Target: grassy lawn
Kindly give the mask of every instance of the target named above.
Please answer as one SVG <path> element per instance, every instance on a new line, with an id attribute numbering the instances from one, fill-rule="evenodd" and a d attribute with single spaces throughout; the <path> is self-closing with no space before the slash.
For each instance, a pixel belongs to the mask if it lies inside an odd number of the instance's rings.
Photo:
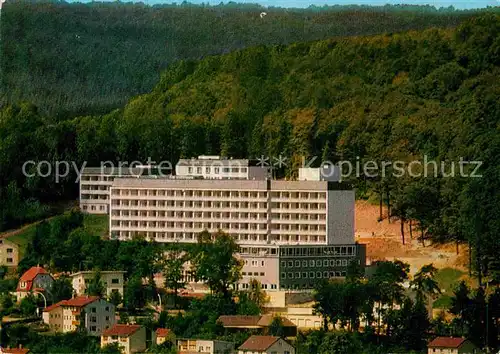
<path id="1" fill-rule="evenodd" d="M 451 299 L 454 290 L 461 280 L 461 279 L 465 274 L 464 272 L 457 269 L 451 268 L 443 268 L 436 273 L 436 279 L 442 292 L 441 296 L 433 303 L 433 308 L 439 308 L 446 309 L 451 306 Z"/>
<path id="2" fill-rule="evenodd" d="M 96 215 L 84 214 L 84 229 L 92 235 L 99 236 L 107 236 L 109 227 L 109 219 L 107 215 Z M 34 223 L 18 230 L 9 233 L 6 239 L 18 245 L 19 245 L 20 259 L 24 256 L 27 246 L 31 241 L 34 236 L 36 228 L 36 223 Z"/>
<path id="3" fill-rule="evenodd" d="M 16 244 L 19 246 L 19 260 L 24 256 L 27 246 L 31 241 L 35 234 L 36 227 L 35 223 L 20 230 L 7 237 L 7 240 Z"/>
<path id="4" fill-rule="evenodd" d="M 89 234 L 97 236 L 107 236 L 109 232 L 109 219 L 108 215 L 107 215 L 84 214 L 84 228 Z"/>

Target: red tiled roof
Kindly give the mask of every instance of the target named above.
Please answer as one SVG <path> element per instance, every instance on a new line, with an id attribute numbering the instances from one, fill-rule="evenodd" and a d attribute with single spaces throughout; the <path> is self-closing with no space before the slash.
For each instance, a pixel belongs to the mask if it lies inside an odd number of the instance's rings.
<path id="1" fill-rule="evenodd" d="M 428 347 L 432 348 L 436 348 L 440 347 L 445 348 L 459 348 L 466 340 L 465 338 L 455 337 L 437 337 L 428 344 Z"/>
<path id="2" fill-rule="evenodd" d="M 165 337 L 169 335 L 170 334 L 170 330 L 165 328 L 158 328 L 156 331 L 157 338 L 158 337 Z"/>
<path id="3" fill-rule="evenodd" d="M 249 339 L 244 342 L 238 349 L 240 350 L 259 351 L 264 351 L 266 350 L 277 341 L 281 338 L 277 337 L 271 336 L 264 336 L 252 335 Z"/>
<path id="4" fill-rule="evenodd" d="M 256 316 L 246 316 L 234 315 L 220 316 L 218 320 L 221 322 L 224 327 L 267 327 L 271 324 L 274 319 L 274 315 L 266 314 L 268 315 Z M 296 327 L 295 324 L 286 318 L 280 316 L 283 326 L 288 327 Z"/>
<path id="5" fill-rule="evenodd" d="M 45 269 L 39 266 L 34 266 L 29 269 L 23 274 L 19 280 L 17 290 L 20 291 L 31 291 L 32 284 L 37 275 L 42 274 L 49 274 Z M 27 284 L 26 288 L 21 289 L 19 285 L 20 285 L 21 282 L 26 282 Z"/>
<path id="6" fill-rule="evenodd" d="M 267 315 L 262 315 L 258 322 L 258 325 L 261 326 L 266 327 L 270 326 L 273 321 L 275 317 L 271 314 L 265 314 Z M 281 317 L 277 316 L 280 318 L 281 322 L 284 327 L 296 327 L 296 325 L 287 318 L 285 317 Z"/>
<path id="7" fill-rule="evenodd" d="M 116 336 L 127 337 L 133 334 L 141 328 L 141 327 L 142 326 L 138 325 L 137 325 L 115 324 L 115 325 L 102 333 L 102 336 Z"/>
<path id="8" fill-rule="evenodd" d="M 51 305 L 47 307 L 42 311 L 44 312 L 49 312 L 59 307 L 64 304 L 67 300 L 63 300 Z"/>
<path id="9" fill-rule="evenodd" d="M 83 307 L 95 301 L 99 300 L 99 296 L 79 296 L 65 301 L 64 306 L 79 307 Z"/>
<path id="10" fill-rule="evenodd" d="M 83 307 L 91 303 L 100 299 L 98 296 L 80 296 L 67 300 L 63 300 L 44 309 L 43 311 L 45 312 L 49 312 L 56 308 L 61 307 L 59 306 Z"/>
<path id="11" fill-rule="evenodd" d="M 218 318 L 218 322 L 221 322 L 224 327 L 240 327 L 253 326 L 251 327 L 259 326 L 258 323 L 261 318 L 261 316 L 252 316 L 230 315 L 225 315 Z"/>
<path id="12" fill-rule="evenodd" d="M 0 351 L 0 353 L 5 354 L 25 354 L 29 353 L 29 349 L 27 348 L 1 348 Z"/>

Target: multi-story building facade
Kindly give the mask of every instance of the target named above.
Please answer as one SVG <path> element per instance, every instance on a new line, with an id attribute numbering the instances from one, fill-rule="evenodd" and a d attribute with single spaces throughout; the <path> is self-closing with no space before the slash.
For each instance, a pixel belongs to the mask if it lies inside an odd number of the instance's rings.
<path id="1" fill-rule="evenodd" d="M 81 211 L 93 214 L 107 214 L 109 211 L 109 190 L 113 182 L 115 177 L 132 176 L 141 176 L 145 171 L 141 168 L 115 167 L 117 168 L 105 167 L 97 167 L 95 168 L 85 168 L 83 169 L 79 179 L 80 187 L 79 202 Z"/>
<path id="2" fill-rule="evenodd" d="M 18 245 L 4 238 L 5 239 L 0 239 L 0 265 L 4 265 L 10 267 L 14 267 L 18 265 L 19 259 L 19 249 Z"/>
<path id="3" fill-rule="evenodd" d="M 243 264 L 242 271 L 242 277 L 238 284 L 239 288 L 246 290 L 250 288 L 250 281 L 254 279 L 258 280 L 264 290 L 276 290 L 280 289 L 279 276 L 279 246 L 253 246 L 241 245 L 238 255 Z"/>
<path id="4" fill-rule="evenodd" d="M 93 214 L 107 214 L 109 211 L 109 190 L 115 178 L 126 177 L 157 176 L 166 179 L 186 178 L 201 179 L 240 179 L 263 180 L 269 177 L 270 173 L 270 166 L 259 166 L 259 161 L 244 159 L 232 159 L 222 158 L 218 156 L 199 156 L 198 159 L 181 159 L 175 166 L 176 175 L 173 175 L 170 166 L 143 165 L 107 167 L 87 167 L 83 169 L 79 179 L 80 187 L 80 193 L 79 197 L 80 205 L 80 209 L 85 212 Z"/>
<path id="5" fill-rule="evenodd" d="M 159 242 L 196 242 L 196 235 L 204 230 L 211 232 L 223 231 L 234 236 L 240 244 L 264 245 L 269 244 L 339 244 L 352 243 L 354 239 L 354 191 L 342 184 L 324 181 L 218 180 L 180 180 L 149 178 L 119 178 L 114 180 L 110 190 L 110 228 L 111 236 L 123 240 L 131 239 L 134 234 L 142 234 L 149 239 Z"/>
<path id="6" fill-rule="evenodd" d="M 63 300 L 55 304 L 44 309 L 43 316 L 43 321 L 49 326 L 52 331 L 64 333 L 76 331 L 78 327 L 83 325 L 89 334 L 95 336 L 100 336 L 103 331 L 111 327 L 116 323 L 115 312 L 115 305 L 96 296 L 80 296 L 67 300 Z"/>
<path id="7" fill-rule="evenodd" d="M 264 180 L 270 176 L 270 167 L 263 164 L 256 160 L 240 159 L 229 159 L 218 156 L 202 156 L 197 158 L 187 159 L 180 159 L 176 166 L 175 171 L 177 176 L 191 176 L 206 179 L 236 179 L 259 180 Z"/>
<path id="8" fill-rule="evenodd" d="M 216 340 L 192 339 L 177 339 L 176 341 L 177 349 L 179 353 L 189 353 L 212 354 L 234 354 L 235 343 L 231 342 Z"/>
<path id="9" fill-rule="evenodd" d="M 100 275 L 102 284 L 108 297 L 115 291 L 120 293 L 121 297 L 123 295 L 124 277 L 125 271 L 100 271 Z M 74 292 L 78 295 L 84 295 L 89 282 L 93 279 L 95 275 L 95 271 L 82 271 L 69 275 L 72 281 L 72 285 Z"/>
<path id="10" fill-rule="evenodd" d="M 39 266 L 34 266 L 27 270 L 20 278 L 17 285 L 16 294 L 17 300 L 19 303 L 22 299 L 30 294 L 37 293 L 43 293 L 47 294 L 50 290 L 54 282 L 52 275 L 43 268 Z"/>
<path id="11" fill-rule="evenodd" d="M 286 290 L 291 289 L 311 289 L 316 284 L 323 279 L 327 279 L 345 277 L 348 267 L 351 262 L 356 262 L 364 269 L 366 256 L 366 247 L 362 244 L 348 244 L 344 245 L 320 245 L 312 246 L 306 245 L 294 246 L 284 246 L 280 247 L 279 264 L 279 280 L 280 288 Z"/>
<path id="12" fill-rule="evenodd" d="M 123 324 L 117 324 L 102 333 L 101 338 L 101 349 L 111 344 L 117 343 L 120 350 L 123 354 L 131 354 L 145 351 L 147 347 L 146 342 L 146 329 L 144 326 Z"/>

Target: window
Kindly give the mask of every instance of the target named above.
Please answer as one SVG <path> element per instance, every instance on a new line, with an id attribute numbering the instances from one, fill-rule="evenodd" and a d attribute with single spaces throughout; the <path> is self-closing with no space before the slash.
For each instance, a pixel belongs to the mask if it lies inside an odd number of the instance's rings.
<path id="1" fill-rule="evenodd" d="M 288 261 L 288 267 L 293 267 L 293 261 Z"/>
<path id="2" fill-rule="evenodd" d="M 219 174 L 219 168 L 217 167 L 214 168 L 214 173 L 217 174 Z"/>
<path id="3" fill-rule="evenodd" d="M 309 272 L 309 278 L 313 279 L 314 277 L 314 272 Z"/>
<path id="4" fill-rule="evenodd" d="M 286 279 L 286 273 L 282 272 L 284 273 L 281 273 L 281 277 L 282 279 Z"/>
<path id="5" fill-rule="evenodd" d="M 307 278 L 307 272 L 302 272 L 302 278 Z"/>
<path id="6" fill-rule="evenodd" d="M 107 305 L 105 308 L 106 313 L 107 312 L 109 312 L 109 308 Z"/>
<path id="7" fill-rule="evenodd" d="M 298 260 L 296 261 L 295 262 L 295 267 L 300 267 L 300 261 Z"/>
<path id="8" fill-rule="evenodd" d="M 298 279 L 302 278 L 301 277 L 299 272 L 296 272 L 295 274 L 295 278 Z"/>
<path id="9" fill-rule="evenodd" d="M 303 261 L 302 262 L 302 267 L 307 267 L 307 263 L 308 264 L 306 260 L 305 260 Z"/>
<path id="10" fill-rule="evenodd" d="M 260 272 L 260 276 L 264 276 L 266 274 L 264 272 Z"/>
<path id="11" fill-rule="evenodd" d="M 109 315 L 108 317 L 107 315 L 105 318 L 106 321 L 109 321 L 110 319 Z"/>
<path id="12" fill-rule="evenodd" d="M 206 174 L 210 174 L 211 172 L 211 168 L 210 167 L 206 167 Z"/>
<path id="13" fill-rule="evenodd" d="M 315 263 L 315 261 L 314 260 L 310 260 L 309 263 L 309 265 L 310 267 L 314 267 Z"/>
<path id="14" fill-rule="evenodd" d="M 7 263 L 13 263 L 13 258 L 7 258 Z"/>
<path id="15" fill-rule="evenodd" d="M 322 262 L 320 261 L 322 260 L 318 260 L 317 259 L 316 264 L 317 267 L 321 267 Z"/>
<path id="16" fill-rule="evenodd" d="M 323 266 L 326 267 L 327 267 L 329 263 L 328 260 L 324 260 L 323 262 Z"/>
<path id="17" fill-rule="evenodd" d="M 188 173 L 191 174 L 192 174 L 193 170 L 192 167 L 188 167 Z"/>
<path id="18" fill-rule="evenodd" d="M 119 279 L 117 278 L 113 278 L 111 283 L 114 284 L 119 284 Z"/>
<path id="19" fill-rule="evenodd" d="M 197 174 L 202 174 L 202 168 L 201 167 L 197 167 Z"/>
<path id="20" fill-rule="evenodd" d="M 91 308 L 91 313 L 96 313 L 96 308 L 94 307 Z"/>
<path id="21" fill-rule="evenodd" d="M 316 272 L 316 278 L 321 278 L 321 272 Z"/>
<path id="22" fill-rule="evenodd" d="M 97 331 L 96 326 L 91 326 L 90 329 L 92 332 L 96 332 Z"/>
<path id="23" fill-rule="evenodd" d="M 11 248 L 7 248 L 7 253 L 12 253 L 13 251 L 13 249 Z"/>
<path id="24" fill-rule="evenodd" d="M 287 275 L 288 279 L 293 279 L 293 273 L 289 272 Z"/>

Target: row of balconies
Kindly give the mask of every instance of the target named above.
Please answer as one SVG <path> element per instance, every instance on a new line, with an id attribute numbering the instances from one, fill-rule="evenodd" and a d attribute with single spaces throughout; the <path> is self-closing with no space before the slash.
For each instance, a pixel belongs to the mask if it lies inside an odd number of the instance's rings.
<path id="1" fill-rule="evenodd" d="M 190 216 L 156 216 L 158 217 L 150 216 L 140 216 L 112 215 L 111 219 L 118 221 L 150 221 L 173 222 L 193 222 L 193 220 L 201 222 L 221 222 L 236 221 L 240 220 L 246 223 L 262 223 L 269 221 L 265 218 L 238 218 L 219 216 L 221 217 L 202 217 L 194 215 Z M 279 219 L 273 219 L 269 220 L 275 225 L 279 220 L 279 224 L 290 225 L 301 225 L 305 224 L 310 225 L 325 225 L 325 219 L 319 220 L 314 219 L 308 220 L 307 219 L 301 220 Z"/>
<path id="2" fill-rule="evenodd" d="M 242 207 L 261 208 L 265 209 L 268 205 L 264 202 L 260 203 L 254 202 L 223 202 L 215 201 L 217 202 L 206 201 L 202 202 L 198 201 L 183 201 L 179 202 L 171 201 L 166 201 L 150 200 L 146 201 L 142 200 L 112 200 L 111 203 L 113 205 L 152 207 L 175 207 L 180 208 L 184 207 L 189 208 L 237 208 Z"/>
<path id="3" fill-rule="evenodd" d="M 112 228 L 128 227 L 150 229 L 173 229 L 177 230 L 192 229 L 196 229 L 231 230 L 241 230 L 260 231 L 268 229 L 267 224 L 257 223 L 233 224 L 220 222 L 216 223 L 211 222 L 207 223 L 191 222 L 181 223 L 167 222 L 169 223 L 151 222 L 121 221 L 113 220 L 111 224 Z M 298 225 L 272 224 L 270 230 L 272 234 L 281 234 L 285 231 L 297 232 L 308 235 L 324 235 L 326 231 L 326 226 L 322 225 L 300 225 L 302 228 L 294 227 Z"/>
<path id="4" fill-rule="evenodd" d="M 231 199 L 238 198 L 249 199 L 247 198 L 256 199 L 267 199 L 268 195 L 267 192 L 263 192 L 225 191 L 208 191 L 190 190 L 186 191 L 174 190 L 152 189 L 148 190 L 132 190 L 115 187 L 112 191 L 112 196 L 130 196 L 134 198 L 141 197 L 161 197 L 175 198 L 179 199 L 194 198 L 221 199 Z"/>
<path id="5" fill-rule="evenodd" d="M 107 194 L 108 193 L 94 193 L 90 194 L 82 194 L 80 197 L 80 201 L 83 202 L 87 201 L 88 200 L 102 200 L 107 202 L 108 203 L 109 202 L 109 198 Z"/>
<path id="6" fill-rule="evenodd" d="M 248 229 L 228 228 L 206 227 L 205 226 L 201 227 L 184 228 L 176 227 L 156 227 L 146 226 L 148 227 L 140 226 L 113 225 L 111 227 L 111 231 L 137 231 L 139 232 L 156 231 L 160 230 L 165 231 L 190 232 L 188 231 L 199 233 L 205 230 L 215 232 L 219 230 L 240 231 L 251 231 L 252 233 L 263 234 L 267 234 L 267 229 Z"/>

